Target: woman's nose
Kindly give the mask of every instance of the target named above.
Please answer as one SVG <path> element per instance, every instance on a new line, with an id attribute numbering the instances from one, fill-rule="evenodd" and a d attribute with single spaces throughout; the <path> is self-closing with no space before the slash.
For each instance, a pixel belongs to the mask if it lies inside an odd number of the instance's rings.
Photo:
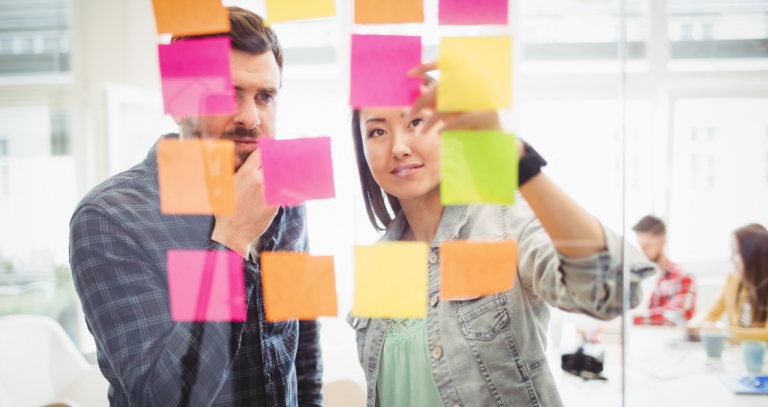
<path id="1" fill-rule="evenodd" d="M 393 156 L 398 159 L 402 159 L 407 157 L 411 155 L 410 145 L 408 144 L 407 135 L 402 133 L 395 133 L 394 136 L 393 152 Z"/>

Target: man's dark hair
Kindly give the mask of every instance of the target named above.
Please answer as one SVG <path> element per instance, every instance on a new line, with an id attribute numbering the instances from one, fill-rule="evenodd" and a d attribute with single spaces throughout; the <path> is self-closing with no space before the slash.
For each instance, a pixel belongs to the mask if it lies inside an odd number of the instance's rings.
<path id="1" fill-rule="evenodd" d="M 665 225 L 661 219 L 657 217 L 651 215 L 647 215 L 640 220 L 633 228 L 634 232 L 645 233 L 649 233 L 656 236 L 666 236 L 666 229 Z"/>
<path id="2" fill-rule="evenodd" d="M 281 73 L 283 66 L 283 51 L 276 34 L 272 28 L 265 26 L 263 20 L 260 16 L 253 12 L 239 7 L 232 6 L 227 8 L 230 22 L 230 31 L 226 33 L 213 34 L 196 36 L 177 37 L 173 37 L 172 41 L 199 38 L 221 37 L 228 36 L 230 39 L 232 49 L 240 50 L 251 55 L 259 55 L 272 50 Z"/>

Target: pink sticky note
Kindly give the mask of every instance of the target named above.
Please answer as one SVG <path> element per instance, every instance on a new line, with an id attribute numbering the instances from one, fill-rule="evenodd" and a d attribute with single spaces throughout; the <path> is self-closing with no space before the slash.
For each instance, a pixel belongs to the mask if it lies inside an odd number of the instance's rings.
<path id="1" fill-rule="evenodd" d="M 387 106 L 409 106 L 419 94 L 423 79 L 408 77 L 407 72 L 421 63 L 421 38 L 412 36 L 364 35 L 352 35 L 351 71 L 351 87 L 350 104 L 353 108 Z"/>
<path id="2" fill-rule="evenodd" d="M 195 39 L 172 42 L 166 45 L 159 45 L 159 57 L 165 113 L 181 117 L 235 113 L 236 98 L 231 74 L 230 61 L 230 39 L 226 37 Z"/>
<path id="3" fill-rule="evenodd" d="M 167 255 L 167 266 L 172 320 L 177 321 L 242 321 L 246 320 L 244 277 L 243 272 L 243 259 L 236 253 L 228 251 L 182 250 L 168 250 Z"/>
<path id="4" fill-rule="evenodd" d="M 259 143 L 264 175 L 264 188 L 266 204 L 272 206 L 281 205 L 285 206 L 298 205 L 313 199 L 323 199 L 335 197 L 335 190 L 333 178 L 333 170 L 329 137 L 318 137 L 283 140 L 267 139 L 260 139 Z"/>
<path id="5" fill-rule="evenodd" d="M 439 0 L 438 25 L 470 25 L 497 24 L 506 25 L 508 22 L 508 0 Z"/>

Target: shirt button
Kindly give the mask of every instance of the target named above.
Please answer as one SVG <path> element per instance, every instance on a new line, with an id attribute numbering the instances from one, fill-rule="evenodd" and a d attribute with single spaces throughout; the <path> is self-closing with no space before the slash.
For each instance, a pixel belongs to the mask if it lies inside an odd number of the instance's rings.
<path id="1" fill-rule="evenodd" d="M 439 359 L 441 357 L 442 353 L 442 351 L 440 347 L 435 347 L 432 353 L 435 359 Z"/>
<path id="2" fill-rule="evenodd" d="M 430 305 L 434 307 L 435 306 L 437 305 L 438 301 L 438 295 L 434 295 L 430 300 Z"/>
<path id="3" fill-rule="evenodd" d="M 429 262 L 432 264 L 436 264 L 438 259 L 438 258 L 437 254 L 433 253 L 430 253 L 428 257 Z"/>

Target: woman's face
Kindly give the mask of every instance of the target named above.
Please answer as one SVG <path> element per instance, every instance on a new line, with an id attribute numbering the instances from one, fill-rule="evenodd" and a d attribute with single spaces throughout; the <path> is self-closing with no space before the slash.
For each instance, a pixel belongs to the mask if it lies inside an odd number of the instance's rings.
<path id="1" fill-rule="evenodd" d="M 414 133 L 423 124 L 432 112 L 426 109 L 415 116 L 412 121 L 405 123 L 402 109 L 392 108 L 382 108 L 380 109 L 361 109 L 360 114 L 360 125 L 366 159 L 376 181 L 385 191 L 401 200 L 406 200 L 420 197 L 437 188 L 440 180 L 440 139 L 439 135 L 440 125 L 435 126 L 427 133 L 418 135 Z"/>
<path id="2" fill-rule="evenodd" d="M 733 234 L 731 241 L 732 255 L 731 259 L 735 267 L 737 273 L 740 278 L 743 278 L 744 266 L 743 259 L 741 255 L 738 241 Z"/>

